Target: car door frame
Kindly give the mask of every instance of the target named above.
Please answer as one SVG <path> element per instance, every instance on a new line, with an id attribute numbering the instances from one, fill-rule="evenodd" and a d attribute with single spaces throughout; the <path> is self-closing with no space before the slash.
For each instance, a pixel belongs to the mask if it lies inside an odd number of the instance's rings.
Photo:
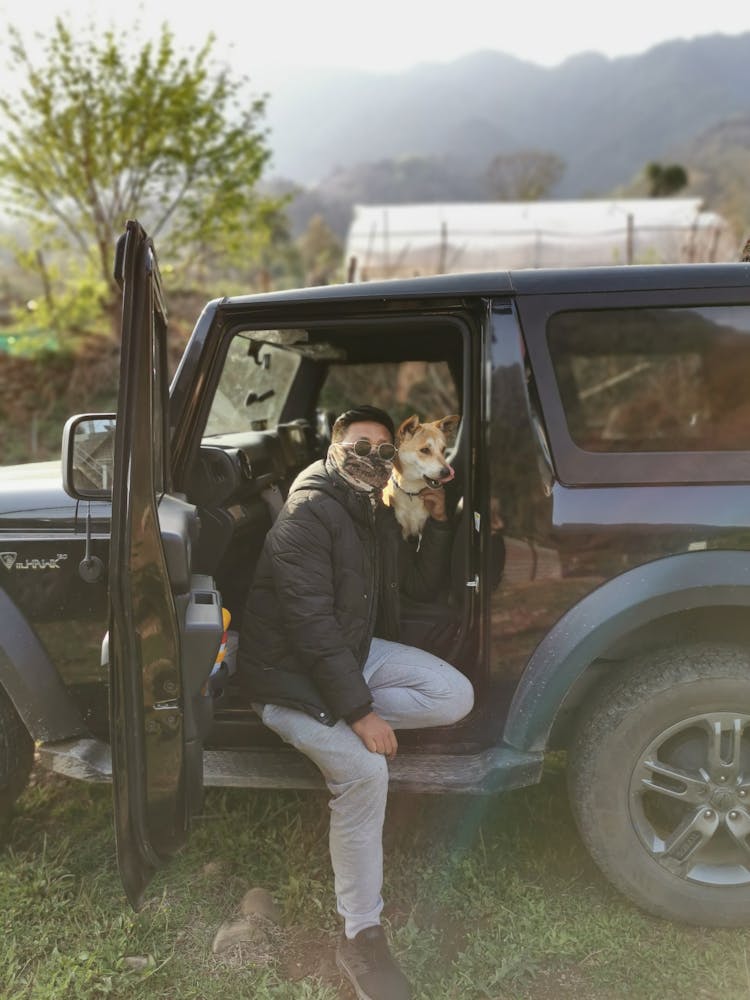
<path id="1" fill-rule="evenodd" d="M 109 579 L 110 608 L 107 652 L 110 674 L 110 707 L 115 830 L 119 868 L 126 894 L 136 910 L 153 875 L 187 840 L 192 813 L 200 806 L 202 787 L 202 733 L 208 727 L 198 719 L 208 697 L 199 684 L 202 670 L 208 678 L 221 638 L 221 605 L 211 578 L 192 578 L 189 560 L 197 529 L 196 509 L 170 492 L 168 423 L 167 320 L 156 254 L 151 240 L 137 221 L 130 220 L 117 246 L 115 276 L 123 291 L 122 336 L 112 498 L 112 534 Z M 185 632 L 191 632 L 191 643 L 184 642 Z"/>

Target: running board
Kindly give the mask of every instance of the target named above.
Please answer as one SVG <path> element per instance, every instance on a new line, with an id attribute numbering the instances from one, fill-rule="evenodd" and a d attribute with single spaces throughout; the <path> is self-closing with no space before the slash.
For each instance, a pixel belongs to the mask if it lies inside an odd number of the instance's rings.
<path id="1" fill-rule="evenodd" d="M 474 755 L 427 754 L 402 751 L 389 763 L 390 787 L 404 791 L 423 792 L 459 792 L 480 794 L 527 786 L 540 780 L 543 763 L 543 753 L 522 753 L 507 747 L 499 747 Z M 325 787 L 320 771 L 305 757 L 295 750 L 218 750 L 204 752 L 204 785 L 209 786 L 302 789 L 321 789 Z"/>
<path id="2" fill-rule="evenodd" d="M 485 794 L 527 786 L 540 780 L 544 755 L 540 752 L 523 753 L 506 746 L 498 746 L 473 755 L 425 754 L 413 751 L 402 751 L 389 765 L 391 787 L 403 791 L 432 793 L 447 792 Z M 321 789 L 325 786 L 319 771 L 307 758 L 293 749 L 204 750 L 204 785 L 214 787 L 235 787 L 277 789 Z M 99 782 L 111 782 L 111 757 L 109 745 L 95 739 L 80 739 L 40 745 L 39 763 L 49 770 L 80 780 Z"/>

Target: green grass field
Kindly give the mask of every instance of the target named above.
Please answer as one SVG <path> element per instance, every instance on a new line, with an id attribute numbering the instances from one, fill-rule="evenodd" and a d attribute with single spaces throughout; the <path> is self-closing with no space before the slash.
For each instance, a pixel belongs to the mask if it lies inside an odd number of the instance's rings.
<path id="1" fill-rule="evenodd" d="M 0 857 L 0 998 L 115 998 L 327 1000 L 354 997 L 338 976 L 332 957 L 337 929 L 327 848 L 328 807 L 325 794 L 210 790 L 189 846 L 152 885 L 145 908 L 135 914 L 124 899 L 115 864 L 109 788 L 39 775 L 20 801 Z M 395 948 L 421 1000 L 582 1000 L 624 998 L 750 998 L 748 933 L 688 928 L 650 918 L 631 906 L 604 882 L 579 843 L 567 806 L 563 775 L 553 768 L 539 786 L 492 799 L 393 795 L 386 824 L 386 916 Z M 220 923 L 235 914 L 241 897 L 250 886 L 268 887 L 281 907 L 284 925 L 271 961 L 253 963 L 232 952 L 223 958 L 212 955 L 211 942 Z"/>

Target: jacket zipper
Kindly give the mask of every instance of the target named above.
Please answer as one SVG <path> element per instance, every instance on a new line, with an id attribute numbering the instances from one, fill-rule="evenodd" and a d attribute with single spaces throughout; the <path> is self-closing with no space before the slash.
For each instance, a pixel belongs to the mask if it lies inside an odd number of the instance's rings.
<path id="1" fill-rule="evenodd" d="M 369 500 L 366 496 L 364 501 L 367 505 L 367 526 L 371 541 L 369 575 L 369 606 L 368 611 L 367 634 L 371 637 L 361 656 L 360 668 L 363 668 L 369 653 L 370 642 L 373 636 L 376 622 L 376 605 L 378 596 L 375 592 L 376 584 L 375 564 L 377 540 L 375 528 L 375 513 Z"/>

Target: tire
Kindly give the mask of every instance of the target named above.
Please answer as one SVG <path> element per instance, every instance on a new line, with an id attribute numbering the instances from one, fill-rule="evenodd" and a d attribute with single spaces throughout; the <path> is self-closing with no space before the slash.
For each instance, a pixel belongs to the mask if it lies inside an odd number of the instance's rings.
<path id="1" fill-rule="evenodd" d="M 6 825 L 11 816 L 13 805 L 27 785 L 33 762 L 34 746 L 33 742 L 6 693 L 0 687 L 0 830 Z"/>
<path id="2" fill-rule="evenodd" d="M 730 645 L 708 644 L 661 650 L 635 660 L 600 685 L 582 711 L 568 758 L 568 781 L 572 808 L 582 839 L 605 877 L 641 908 L 660 917 L 701 926 L 740 926 L 750 924 L 750 650 Z"/>

